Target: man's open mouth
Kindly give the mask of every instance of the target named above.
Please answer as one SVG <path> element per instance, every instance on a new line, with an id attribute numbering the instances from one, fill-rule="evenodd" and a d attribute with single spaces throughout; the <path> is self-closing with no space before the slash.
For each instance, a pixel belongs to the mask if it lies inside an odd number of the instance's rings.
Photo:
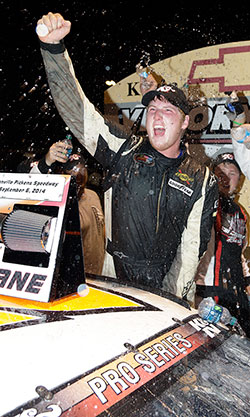
<path id="1" fill-rule="evenodd" d="M 157 136 L 163 136 L 165 132 L 165 128 L 161 126 L 154 126 L 154 135 Z"/>

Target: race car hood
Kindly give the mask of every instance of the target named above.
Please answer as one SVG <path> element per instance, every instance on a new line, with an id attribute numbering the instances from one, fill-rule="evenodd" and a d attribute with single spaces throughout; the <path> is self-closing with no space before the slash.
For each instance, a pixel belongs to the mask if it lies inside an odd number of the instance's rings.
<path id="1" fill-rule="evenodd" d="M 99 415 L 178 363 L 185 359 L 194 351 L 216 339 L 224 339 L 225 329 L 206 322 L 199 318 L 196 311 L 189 308 L 187 303 L 163 293 L 157 294 L 138 288 L 124 286 L 113 281 L 88 281 L 88 285 L 81 295 L 77 294 L 49 303 L 41 303 L 7 297 L 0 297 L 0 334 L 2 358 L 1 371 L 2 376 L 0 386 L 1 393 L 0 414 L 7 416 L 40 416 L 47 412 L 46 416 L 94 416 Z"/>

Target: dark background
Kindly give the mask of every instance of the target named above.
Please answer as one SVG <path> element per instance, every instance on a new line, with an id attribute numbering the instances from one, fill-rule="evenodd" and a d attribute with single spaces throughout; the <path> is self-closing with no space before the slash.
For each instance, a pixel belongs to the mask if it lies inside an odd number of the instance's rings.
<path id="1" fill-rule="evenodd" d="M 0 170 L 14 171 L 26 151 L 33 151 L 39 154 L 45 153 L 53 142 L 65 137 L 66 133 L 65 126 L 53 104 L 47 82 L 40 54 L 38 40 L 35 32 L 36 22 L 42 15 L 50 12 L 60 12 L 64 17 L 72 22 L 72 29 L 65 42 L 72 58 L 77 76 L 88 98 L 102 111 L 103 107 L 103 93 L 106 88 L 105 81 L 110 80 L 118 81 L 135 72 L 135 66 L 145 54 L 150 57 L 151 64 L 171 56 L 194 49 L 216 44 L 250 39 L 250 15 L 248 3 L 243 2 L 195 3 L 184 1 L 162 2 L 118 1 L 69 1 L 65 0 L 55 1 L 40 0 L 26 1 L 7 0 L 0 2 L 0 37 L 1 45 L 0 68 L 0 100 L 1 105 L 0 122 L 0 133 L 1 147 Z"/>

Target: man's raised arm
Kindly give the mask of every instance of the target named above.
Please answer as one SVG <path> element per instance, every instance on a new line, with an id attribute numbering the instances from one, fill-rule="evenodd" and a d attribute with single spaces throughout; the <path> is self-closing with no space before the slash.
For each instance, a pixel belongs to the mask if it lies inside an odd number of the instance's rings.
<path id="1" fill-rule="evenodd" d="M 118 150 L 124 141 L 125 137 L 122 137 L 121 133 L 108 124 L 90 101 L 86 97 L 75 75 L 72 63 L 63 42 L 64 38 L 69 34 L 71 27 L 71 23 L 63 18 L 59 13 L 49 13 L 37 21 L 37 31 L 41 45 L 41 49 L 50 89 L 55 104 L 62 118 L 74 135 L 81 143 L 104 167 L 109 165 L 109 161 Z M 46 35 L 41 37 L 41 33 Z"/>

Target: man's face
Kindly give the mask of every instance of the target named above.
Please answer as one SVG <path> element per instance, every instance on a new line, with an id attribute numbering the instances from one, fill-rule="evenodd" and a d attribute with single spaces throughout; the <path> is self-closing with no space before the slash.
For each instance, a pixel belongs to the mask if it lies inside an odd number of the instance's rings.
<path id="1" fill-rule="evenodd" d="M 157 97 L 149 103 L 147 110 L 147 114 L 146 127 L 150 143 L 157 151 L 168 157 L 173 158 L 177 157 L 179 154 L 180 141 L 184 130 L 187 128 L 189 120 L 189 116 L 183 114 L 177 107 L 173 105 L 164 98 L 159 98 Z"/>
<path id="2" fill-rule="evenodd" d="M 218 179 L 219 192 L 224 195 L 230 195 L 234 193 L 238 185 L 240 177 L 240 174 L 238 168 L 233 164 L 229 162 L 225 162 L 220 164 L 215 168 L 214 172 Z"/>

